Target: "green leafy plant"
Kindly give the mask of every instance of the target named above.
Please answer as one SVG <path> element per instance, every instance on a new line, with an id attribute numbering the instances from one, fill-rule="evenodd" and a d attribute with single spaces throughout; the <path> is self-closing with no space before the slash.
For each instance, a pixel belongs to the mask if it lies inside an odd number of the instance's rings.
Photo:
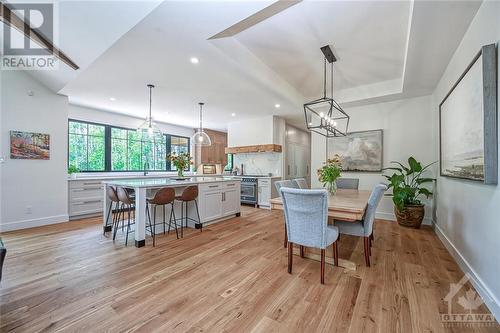
<path id="1" fill-rule="evenodd" d="M 433 182 L 434 178 L 423 177 L 423 173 L 432 165 L 437 162 L 434 162 L 424 166 L 413 157 L 408 158 L 408 167 L 399 162 L 393 161 L 390 162 L 398 166 L 385 168 L 382 170 L 391 170 L 396 171 L 391 175 L 384 175 L 384 177 L 388 179 L 389 183 L 388 187 L 393 189 L 392 197 L 395 205 L 399 211 L 403 211 L 407 205 L 422 205 L 421 201 L 418 198 L 422 195 L 426 196 L 428 199 L 433 193 L 423 186 L 424 184 Z"/>
<path id="2" fill-rule="evenodd" d="M 71 175 L 75 173 L 76 173 L 80 172 L 79 168 L 75 167 L 77 166 L 71 165 L 68 168 L 68 174 Z"/>
<path id="3" fill-rule="evenodd" d="M 326 186 L 330 192 L 334 193 L 336 189 L 335 183 L 336 179 L 340 177 L 342 169 L 341 162 L 341 158 L 339 155 L 335 155 L 332 159 L 327 159 L 322 168 L 318 169 L 317 172 L 318 176 L 318 180 L 322 183 L 324 187 Z"/>
<path id="4" fill-rule="evenodd" d="M 193 165 L 193 163 L 192 158 L 188 152 L 185 152 L 178 154 L 175 152 L 173 152 L 167 155 L 167 159 L 175 166 L 178 172 L 178 174 L 181 178 L 183 176 L 183 172 L 188 166 Z"/>

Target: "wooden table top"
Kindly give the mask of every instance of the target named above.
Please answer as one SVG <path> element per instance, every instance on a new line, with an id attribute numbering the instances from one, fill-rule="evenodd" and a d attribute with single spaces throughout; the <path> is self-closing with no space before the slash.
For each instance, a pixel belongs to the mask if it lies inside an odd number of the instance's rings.
<path id="1" fill-rule="evenodd" d="M 338 189 L 336 195 L 329 195 L 328 202 L 328 215 L 331 217 L 347 221 L 355 221 L 360 220 L 363 218 L 371 191 L 365 190 L 358 190 Z M 271 205 L 272 209 L 282 210 L 283 206 L 281 198 L 277 198 L 271 199 Z"/>

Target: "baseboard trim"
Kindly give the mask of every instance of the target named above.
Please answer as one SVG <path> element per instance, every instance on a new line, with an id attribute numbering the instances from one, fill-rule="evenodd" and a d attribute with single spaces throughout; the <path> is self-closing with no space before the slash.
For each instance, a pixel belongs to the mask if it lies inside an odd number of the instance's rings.
<path id="1" fill-rule="evenodd" d="M 485 304 L 492 313 L 496 320 L 500 323 L 500 302 L 491 291 L 477 273 L 444 233 L 437 223 L 433 223 L 433 227 L 436 234 L 442 242 L 450 254 L 455 260 L 464 274 L 469 274 L 471 283 L 480 295 L 482 298 Z"/>
<path id="2" fill-rule="evenodd" d="M 62 215 L 59 215 L 27 220 L 10 222 L 0 224 L 0 232 L 5 232 L 23 229 L 55 224 L 69 221 L 69 216 L 65 214 Z"/>
<path id="3" fill-rule="evenodd" d="M 376 218 L 379 219 L 394 221 L 396 221 L 396 217 L 394 213 L 382 212 L 376 212 Z M 421 222 L 425 225 L 432 225 L 432 223 L 433 223 L 431 218 L 424 218 L 423 222 Z"/>

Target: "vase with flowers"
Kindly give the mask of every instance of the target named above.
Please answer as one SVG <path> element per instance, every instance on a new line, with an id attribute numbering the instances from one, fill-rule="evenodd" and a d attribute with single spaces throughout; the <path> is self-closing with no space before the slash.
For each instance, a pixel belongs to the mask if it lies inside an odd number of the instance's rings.
<path id="1" fill-rule="evenodd" d="M 193 165 L 193 163 L 192 158 L 188 152 L 184 152 L 177 154 L 175 151 L 167 155 L 167 160 L 168 160 L 176 167 L 178 175 L 178 177 L 184 177 L 184 172 L 188 166 Z"/>
<path id="2" fill-rule="evenodd" d="M 318 175 L 318 179 L 329 192 L 333 195 L 337 192 L 336 180 L 341 176 L 341 157 L 336 154 L 331 159 L 327 159 L 322 168 L 318 169 L 317 173 Z"/>

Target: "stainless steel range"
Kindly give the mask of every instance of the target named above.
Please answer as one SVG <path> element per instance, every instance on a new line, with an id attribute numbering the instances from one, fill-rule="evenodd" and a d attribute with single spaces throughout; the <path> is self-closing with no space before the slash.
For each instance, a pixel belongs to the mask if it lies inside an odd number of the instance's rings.
<path id="1" fill-rule="evenodd" d="M 241 193 L 240 195 L 241 203 L 251 204 L 257 207 L 258 198 L 257 197 L 258 190 L 257 185 L 258 187 L 258 181 L 256 176 L 240 176 L 241 178 Z"/>

